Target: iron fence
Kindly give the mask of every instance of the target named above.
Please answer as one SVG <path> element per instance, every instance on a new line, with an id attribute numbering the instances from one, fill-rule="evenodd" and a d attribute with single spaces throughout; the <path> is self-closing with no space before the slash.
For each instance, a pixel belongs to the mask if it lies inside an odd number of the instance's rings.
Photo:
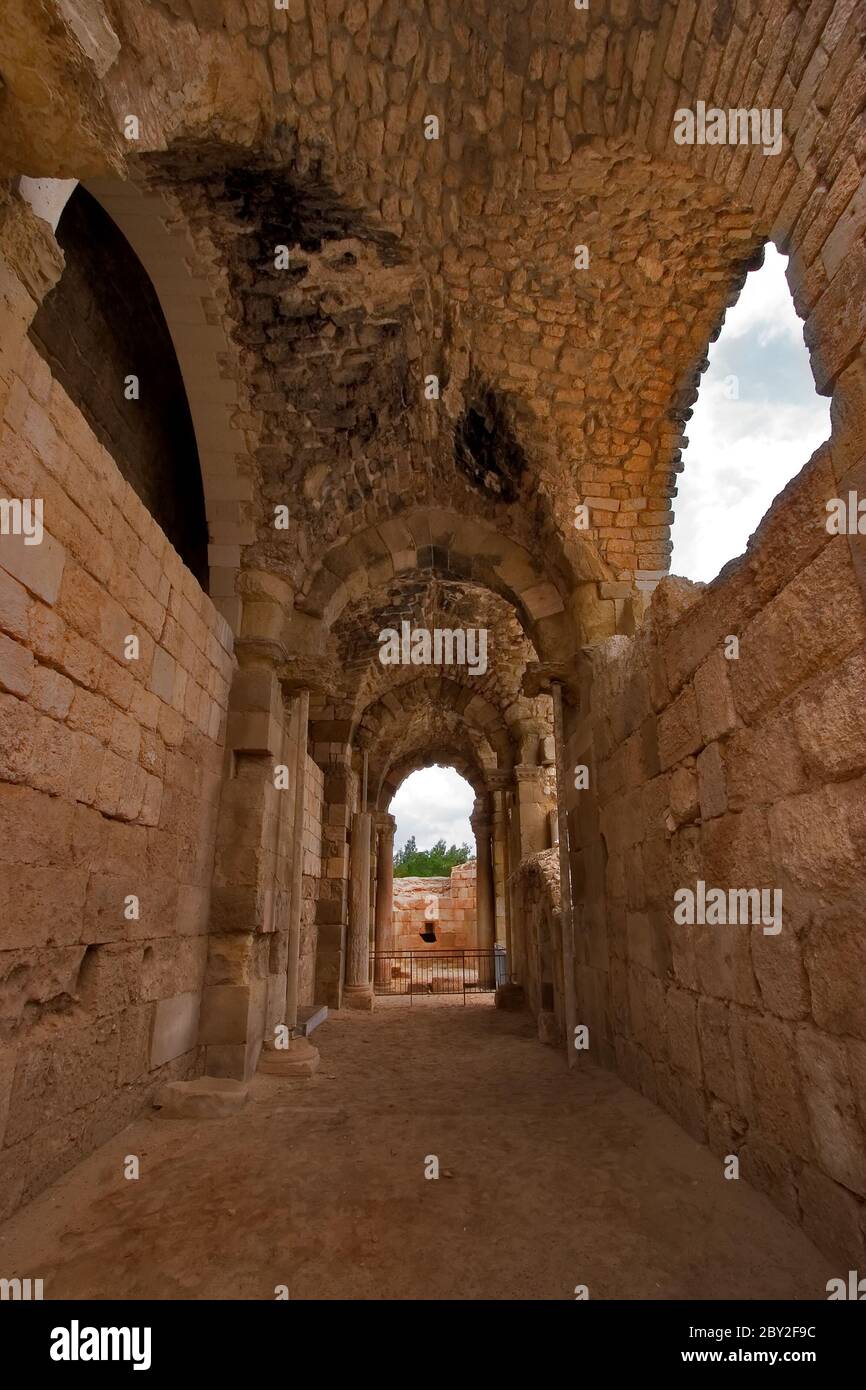
<path id="1" fill-rule="evenodd" d="M 414 950 L 373 954 L 373 990 L 377 995 L 406 996 L 411 1003 L 415 996 L 463 995 L 464 1004 L 467 995 L 494 991 L 504 977 L 504 952 L 499 948 L 486 949 L 468 949 Z"/>

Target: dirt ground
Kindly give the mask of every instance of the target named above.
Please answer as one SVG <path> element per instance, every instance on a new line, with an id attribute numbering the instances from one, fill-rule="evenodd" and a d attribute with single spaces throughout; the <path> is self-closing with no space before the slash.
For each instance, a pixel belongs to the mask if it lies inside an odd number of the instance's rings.
<path id="1" fill-rule="evenodd" d="M 563 1056 L 539 1044 L 527 1016 L 495 1011 L 487 998 L 466 1004 L 388 1002 L 371 1014 L 338 1012 L 314 1033 L 323 1061 L 313 1080 L 289 1082 L 260 1075 L 244 1113 L 216 1121 L 167 1120 L 151 1114 L 137 1121 L 0 1228 L 0 1273 L 44 1279 L 45 1298 L 272 1299 L 277 1285 L 287 1285 L 290 1299 L 573 1299 L 576 1284 L 586 1285 L 591 1299 L 759 1298 L 826 1299 L 826 1281 L 835 1272 L 805 1237 L 745 1182 L 724 1180 L 722 1162 L 614 1076 L 585 1064 L 569 1075 Z M 129 1153 L 141 1157 L 140 1179 L 126 1180 L 122 1162 Z M 436 1155 L 440 1179 L 425 1180 L 425 1159 Z"/>

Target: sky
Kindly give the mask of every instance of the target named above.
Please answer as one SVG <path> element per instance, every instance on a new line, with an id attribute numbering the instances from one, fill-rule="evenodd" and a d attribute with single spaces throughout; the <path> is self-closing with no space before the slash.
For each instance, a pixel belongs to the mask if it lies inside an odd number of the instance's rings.
<path id="1" fill-rule="evenodd" d="M 440 839 L 445 839 L 447 845 L 468 843 L 474 856 L 475 842 L 469 819 L 474 799 L 473 788 L 454 769 L 437 765 L 411 774 L 401 785 L 391 803 L 390 812 L 396 817 L 395 850 L 402 848 L 408 838 L 414 834 L 418 849 L 429 849 Z"/>
<path id="2" fill-rule="evenodd" d="M 720 338 L 709 348 L 710 367 L 702 377 L 692 419 L 685 426 L 689 442 L 683 456 L 684 470 L 677 478 L 679 494 L 674 500 L 672 573 L 697 581 L 711 581 L 726 562 L 740 554 L 777 493 L 799 472 L 817 446 L 830 435 L 829 399 L 816 394 L 802 331 L 785 278 L 787 259 L 768 243 L 763 267 L 749 275 L 736 305 L 728 310 Z"/>
<path id="3" fill-rule="evenodd" d="M 709 582 L 729 560 L 740 554 L 776 495 L 803 466 L 817 446 L 830 435 L 829 399 L 816 394 L 799 320 L 785 278 L 787 259 L 768 243 L 763 267 L 749 275 L 736 305 L 728 311 L 720 337 L 709 349 L 710 366 L 701 379 L 698 399 L 686 430 L 689 440 L 674 502 L 672 574 Z M 454 769 L 437 766 L 414 773 L 402 784 L 390 807 L 397 820 L 396 849 L 413 833 L 419 848 L 429 848 L 441 837 L 449 844 L 475 843 L 469 822 L 473 790 Z"/>

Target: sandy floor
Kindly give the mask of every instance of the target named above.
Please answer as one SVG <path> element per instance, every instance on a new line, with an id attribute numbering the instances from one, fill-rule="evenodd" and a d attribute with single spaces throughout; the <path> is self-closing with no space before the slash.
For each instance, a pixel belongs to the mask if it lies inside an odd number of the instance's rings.
<path id="1" fill-rule="evenodd" d="M 319 1073 L 307 1083 L 257 1077 L 248 1109 L 232 1119 L 203 1122 L 146 1117 L 128 1128 L 0 1229 L 0 1268 L 4 1274 L 44 1278 L 46 1298 L 273 1298 L 275 1285 L 286 1284 L 291 1298 L 573 1299 L 575 1285 L 587 1284 L 591 1298 L 826 1298 L 826 1281 L 834 1272 L 806 1238 L 745 1183 L 724 1180 L 721 1162 L 615 1077 L 584 1066 L 569 1076 L 563 1057 L 538 1043 L 526 1016 L 497 1012 L 486 999 L 467 1004 L 390 1002 L 372 1014 L 335 1014 L 313 1035 L 323 1057 Z M 123 1177 L 123 1156 L 134 1152 L 142 1161 L 138 1182 Z M 440 1180 L 424 1179 L 425 1156 L 439 1157 Z"/>

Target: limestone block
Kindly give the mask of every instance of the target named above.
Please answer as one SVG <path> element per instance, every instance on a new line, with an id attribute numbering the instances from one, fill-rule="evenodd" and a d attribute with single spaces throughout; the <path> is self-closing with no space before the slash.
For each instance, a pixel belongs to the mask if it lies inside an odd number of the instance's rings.
<path id="1" fill-rule="evenodd" d="M 145 955 L 141 977 L 141 1000 L 166 999 L 178 994 L 198 990 L 204 977 L 208 942 L 206 937 L 181 937 L 167 936 L 149 942 Z"/>
<path id="2" fill-rule="evenodd" d="M 66 1033 L 62 1050 L 49 1042 L 23 1049 L 19 1056 L 10 1104 L 6 1143 L 11 1144 L 34 1133 L 39 1127 L 58 1119 L 69 1109 L 69 1097 L 74 1096 L 79 1108 L 114 1089 L 119 1051 L 119 1029 L 115 1020 L 105 1019 L 94 1023 L 88 1023 Z"/>
<path id="3" fill-rule="evenodd" d="M 861 875 L 866 827 L 866 779 L 860 778 L 854 781 L 829 785 L 814 792 L 776 802 L 768 815 L 774 861 L 790 881 L 811 901 L 819 901 L 832 908 Z"/>
<path id="4" fill-rule="evenodd" d="M 119 1016 L 120 1042 L 118 1065 L 118 1084 L 126 1086 L 144 1076 L 149 1069 L 150 1040 L 153 1016 L 156 1005 L 148 1003 L 133 1005 L 125 1009 Z"/>
<path id="5" fill-rule="evenodd" d="M 831 538 L 814 560 L 754 617 L 741 634 L 739 659 L 729 663 L 736 707 L 745 723 L 752 723 L 766 710 L 775 706 L 812 674 L 849 654 L 866 640 L 866 622 L 845 536 Z"/>
<path id="6" fill-rule="evenodd" d="M 806 790 L 807 778 L 803 756 L 795 734 L 790 709 L 771 712 L 752 727 L 736 729 L 725 743 L 724 757 L 728 804 L 731 810 L 743 810 L 762 803 L 770 803 Z"/>
<path id="7" fill-rule="evenodd" d="M 14 865 L 0 867 L 0 894 L 5 904 L 2 940 L 2 949 L 44 945 L 50 941 L 56 945 L 72 944 L 78 940 L 81 928 L 81 915 L 85 898 L 88 874 L 87 869 L 64 869 Z"/>
<path id="8" fill-rule="evenodd" d="M 750 1129 L 741 1142 L 727 1151 L 739 1153 L 740 1161 L 740 1172 L 742 1177 L 759 1191 L 766 1193 L 777 1206 L 788 1215 L 792 1221 L 799 1223 L 801 1218 L 797 1187 L 797 1180 L 800 1164 L 782 1147 L 773 1143 L 760 1133 Z"/>
<path id="9" fill-rule="evenodd" d="M 756 591 L 762 603 L 766 602 L 804 571 L 827 544 L 826 501 L 837 494 L 829 449 L 823 445 L 799 473 L 786 486 L 750 540 L 748 550 Z M 736 662 L 725 662 L 730 667 Z"/>
<path id="10" fill-rule="evenodd" d="M 697 760 L 697 770 L 701 817 L 705 821 L 723 814 L 727 808 L 727 798 L 725 778 L 725 769 L 719 743 L 714 741 L 702 751 Z"/>
<path id="11" fill-rule="evenodd" d="M 738 722 L 729 680 L 729 663 L 721 650 L 716 650 L 696 670 L 694 680 L 695 692 L 697 701 L 700 727 L 704 742 L 708 743 L 729 733 L 735 728 Z"/>
<path id="12" fill-rule="evenodd" d="M 703 878 L 708 885 L 729 889 L 769 888 L 778 885 L 778 877 L 774 870 L 770 852 L 770 837 L 765 814 L 757 807 L 735 814 L 727 813 L 702 824 L 700 832 Z"/>
<path id="13" fill-rule="evenodd" d="M 200 1042 L 207 1044 L 245 1044 L 251 1005 L 251 985 L 212 985 L 205 988 L 202 996 L 200 1034 Z"/>
<path id="14" fill-rule="evenodd" d="M 837 374 L 850 358 L 852 351 L 862 343 L 866 334 L 866 308 L 863 304 L 862 287 L 866 280 L 866 247 L 855 243 L 844 256 L 829 287 L 808 318 L 804 327 L 804 339 L 812 355 L 812 363 L 818 391 L 827 394 Z"/>
<path id="15" fill-rule="evenodd" d="M 800 1084 L 793 1026 L 787 1022 L 768 1017 L 752 1016 L 746 1026 L 746 1037 L 752 1083 L 760 1132 L 786 1149 L 807 1160 L 813 1157 L 814 1149 L 807 1112 Z"/>
<path id="16" fill-rule="evenodd" d="M 862 1205 L 854 1195 L 811 1164 L 805 1164 L 798 1176 L 797 1186 L 802 1223 L 807 1234 L 819 1247 L 837 1256 L 841 1252 L 851 1268 L 862 1269 L 866 1263 L 866 1240 L 860 1221 Z M 839 1269 L 839 1276 L 844 1277 L 845 1271 Z"/>
<path id="17" fill-rule="evenodd" d="M 693 766 L 685 766 L 674 769 L 669 782 L 670 812 L 676 824 L 680 825 L 697 819 L 700 808 L 697 777 Z"/>
<path id="18" fill-rule="evenodd" d="M 150 1068 L 156 1068 L 193 1049 L 198 1042 L 198 1026 L 201 1003 L 200 992 L 193 991 L 158 1000 L 155 1007 L 150 1048 Z"/>
<path id="19" fill-rule="evenodd" d="M 696 753 L 703 745 L 694 686 L 688 685 L 673 703 L 658 716 L 659 755 L 662 770 L 667 770 L 688 755 Z"/>
<path id="20" fill-rule="evenodd" d="M 866 1040 L 866 992 L 863 987 L 866 969 L 866 921 L 862 907 L 853 907 L 850 912 L 823 912 L 816 914 L 804 950 L 804 957 L 811 993 L 813 1014 L 817 1025 L 831 1033 Z"/>
<path id="21" fill-rule="evenodd" d="M 802 1018 L 809 1013 L 811 1004 L 809 984 L 804 966 L 802 947 L 790 912 L 786 915 L 783 907 L 783 929 L 777 936 L 766 935 L 759 929 L 753 929 L 750 933 L 752 963 L 764 1008 L 782 1018 L 797 1019 Z"/>
<path id="22" fill-rule="evenodd" d="M 697 1005 L 697 1024 L 704 1078 L 707 1091 L 724 1101 L 735 1110 L 738 1105 L 738 1091 L 729 1031 L 729 1012 L 727 1006 L 719 1000 L 700 998 Z"/>
<path id="23" fill-rule="evenodd" d="M 672 986 L 665 994 L 665 1018 L 670 1059 L 672 1066 L 690 1076 L 697 1084 L 701 1084 L 702 1076 L 701 1058 L 697 1026 L 697 999 L 692 993 Z"/>
<path id="24" fill-rule="evenodd" d="M 34 659 L 29 649 L 13 639 L 0 634 L 0 688 L 23 699 L 29 697 L 34 681 Z"/>
<path id="25" fill-rule="evenodd" d="M 698 981 L 701 991 L 708 995 L 731 1000 L 747 1006 L 756 1006 L 760 1001 L 754 979 L 749 944 L 750 933 L 754 930 L 745 925 L 699 925 L 693 927 L 693 940 Z"/>
<path id="26" fill-rule="evenodd" d="M 29 597 L 25 588 L 20 584 L 4 569 L 0 567 L 0 628 L 18 641 L 26 642 L 29 634 Z"/>
<path id="27" fill-rule="evenodd" d="M 655 1069 L 658 1103 L 699 1143 L 707 1143 L 707 1105 L 704 1093 L 684 1074 L 660 1062 Z"/>
<path id="28" fill-rule="evenodd" d="M 11 694 L 0 694 L 0 779 L 13 782 L 23 781 L 25 772 L 32 759 L 37 729 L 37 716 L 33 710 Z"/>
<path id="29" fill-rule="evenodd" d="M 866 768 L 866 722 L 863 718 L 864 698 L 866 694 L 866 649 L 861 647 L 833 669 L 821 675 L 805 689 L 794 705 L 793 724 L 797 740 L 808 765 L 821 775 L 834 779 Z"/>
<path id="30" fill-rule="evenodd" d="M 860 1196 L 866 1196 L 866 1135 L 859 1118 L 850 1082 L 848 1050 L 842 1040 L 831 1038 L 809 1023 L 798 1027 L 796 1038 L 800 1073 L 803 1083 L 817 1163 L 832 1178 Z"/>
<path id="31" fill-rule="evenodd" d="M 58 598 L 67 552 L 46 529 L 38 546 L 26 544 L 26 537 L 22 535 L 4 535 L 0 540 L 0 567 L 46 604 L 53 605 Z M 50 524 L 47 516 L 44 524 Z"/>

